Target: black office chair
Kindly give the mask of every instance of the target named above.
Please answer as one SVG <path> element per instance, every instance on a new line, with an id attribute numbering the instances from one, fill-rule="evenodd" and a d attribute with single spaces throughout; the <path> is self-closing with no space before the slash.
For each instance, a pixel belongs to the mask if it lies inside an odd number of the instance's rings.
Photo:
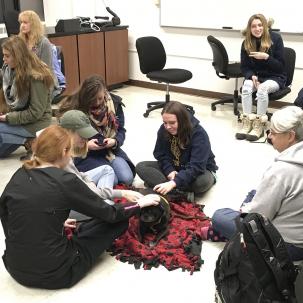
<path id="1" fill-rule="evenodd" d="M 9 11 L 4 11 L 4 23 L 6 28 L 7 36 L 16 35 L 19 33 L 19 29 L 20 27 L 18 19 L 19 17 L 19 12 L 15 10 L 7 10 Z"/>
<path id="2" fill-rule="evenodd" d="M 176 68 L 170 68 L 164 69 L 166 62 L 166 53 L 162 43 L 157 37 L 149 36 L 145 37 L 141 37 L 136 40 L 136 46 L 139 58 L 140 68 L 141 72 L 146 75 L 149 79 L 153 81 L 162 82 L 166 83 L 166 96 L 165 101 L 159 101 L 151 102 L 147 103 L 147 109 L 143 116 L 147 118 L 150 112 L 156 109 L 163 108 L 166 103 L 170 101 L 169 88 L 170 83 L 178 84 L 187 81 L 192 78 L 192 73 L 188 70 Z M 194 113 L 193 106 L 185 105 L 190 112 Z"/>
<path id="3" fill-rule="evenodd" d="M 231 78 L 235 78 L 235 87 L 233 96 L 225 97 L 215 102 L 211 103 L 211 107 L 212 111 L 216 111 L 216 105 L 221 104 L 229 103 L 233 103 L 234 114 L 238 116 L 238 104 L 241 100 L 239 96 L 238 85 L 238 79 L 243 76 L 240 67 L 240 62 L 236 63 L 230 63 L 227 52 L 223 44 L 217 39 L 210 35 L 207 38 L 209 44 L 210 44 L 213 54 L 213 60 L 212 64 L 215 70 L 218 77 L 228 80 Z"/>
<path id="4" fill-rule="evenodd" d="M 291 86 L 292 84 L 295 67 L 296 57 L 296 53 L 294 49 L 288 47 L 284 47 L 284 57 L 286 72 L 287 77 L 286 84 L 285 88 L 279 90 L 273 93 L 269 94 L 269 101 L 273 101 L 281 99 L 289 93 L 291 92 Z"/>
<path id="5" fill-rule="evenodd" d="M 273 93 L 269 94 L 269 104 L 270 106 L 270 101 L 274 101 L 282 99 L 284 97 L 291 92 L 291 86 L 292 84 L 295 67 L 296 57 L 296 53 L 294 49 L 288 47 L 284 47 L 284 57 L 286 72 L 287 80 L 286 78 L 286 83 L 285 87 Z M 257 103 L 255 99 L 256 93 L 255 91 L 253 94 L 253 103 L 256 107 Z M 267 112 L 268 120 L 270 120 L 272 113 Z M 242 93 L 242 86 L 240 90 Z"/>

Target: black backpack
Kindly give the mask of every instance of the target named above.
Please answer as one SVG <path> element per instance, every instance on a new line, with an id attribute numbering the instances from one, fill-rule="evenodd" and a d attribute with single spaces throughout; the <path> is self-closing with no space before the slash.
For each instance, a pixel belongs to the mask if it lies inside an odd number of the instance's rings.
<path id="1" fill-rule="evenodd" d="M 259 214 L 254 213 L 242 214 L 236 219 L 237 233 L 227 242 L 216 263 L 216 268 L 214 274 L 217 291 L 216 294 L 216 302 L 233 303 L 265 303 L 296 302 L 294 291 L 294 283 L 296 276 L 296 269 L 289 257 L 283 238 L 270 221 Z"/>
<path id="2" fill-rule="evenodd" d="M 299 92 L 297 97 L 294 102 L 294 106 L 295 105 L 303 109 L 303 87 Z"/>

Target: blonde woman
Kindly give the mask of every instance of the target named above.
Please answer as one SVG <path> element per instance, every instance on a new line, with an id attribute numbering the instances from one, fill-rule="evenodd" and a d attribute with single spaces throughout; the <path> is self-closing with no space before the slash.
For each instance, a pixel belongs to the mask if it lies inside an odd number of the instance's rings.
<path id="1" fill-rule="evenodd" d="M 54 83 L 51 70 L 28 49 L 24 41 L 19 36 L 12 36 L 3 42 L 2 47 L 4 64 L 1 71 L 2 88 L 4 93 L 4 100 L 8 109 L 8 113 L 0 113 L 0 157 L 6 157 L 20 146 L 24 144 L 26 139 L 35 137 L 35 133 L 39 130 L 49 126 L 51 122 L 51 116 L 50 91 Z"/>
<path id="2" fill-rule="evenodd" d="M 66 86 L 66 81 L 65 77 L 62 73 L 57 57 L 57 50 L 55 46 L 51 43 L 45 35 L 44 26 L 41 21 L 37 13 L 31 10 L 27 10 L 19 13 L 19 18 L 20 28 L 19 35 L 25 42 L 29 49 L 33 51 L 37 56 L 40 59 L 48 65 L 53 72 L 55 76 L 54 90 L 52 92 L 52 100 L 58 95 L 62 93 Z"/>

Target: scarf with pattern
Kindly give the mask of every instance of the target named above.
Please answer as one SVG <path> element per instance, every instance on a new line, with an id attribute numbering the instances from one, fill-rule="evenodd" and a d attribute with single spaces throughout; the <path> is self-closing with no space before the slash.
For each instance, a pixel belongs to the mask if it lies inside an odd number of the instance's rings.
<path id="1" fill-rule="evenodd" d="M 97 131 L 105 138 L 111 138 L 115 139 L 117 134 L 118 126 L 118 122 L 116 117 L 116 113 L 113 101 L 108 90 L 105 93 L 105 100 L 104 104 L 100 105 L 100 108 L 93 111 L 89 113 L 89 117 Z M 106 157 L 109 162 L 115 159 L 115 156 L 112 150 L 112 148 L 108 148 Z M 104 124 L 104 118 L 106 122 Z"/>

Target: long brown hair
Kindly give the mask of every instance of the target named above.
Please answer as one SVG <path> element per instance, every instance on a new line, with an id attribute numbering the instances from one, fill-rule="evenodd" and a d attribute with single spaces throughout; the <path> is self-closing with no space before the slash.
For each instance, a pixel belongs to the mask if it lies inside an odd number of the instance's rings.
<path id="1" fill-rule="evenodd" d="M 25 41 L 28 46 L 33 46 L 37 44 L 41 39 L 44 34 L 44 27 L 40 19 L 39 15 L 35 12 L 31 10 L 25 10 L 19 14 L 19 18 L 18 18 L 20 25 L 21 21 L 25 18 L 27 18 L 29 23 L 30 23 L 30 32 L 26 35 L 20 31 L 18 35 Z"/>
<path id="2" fill-rule="evenodd" d="M 254 51 L 258 51 L 257 48 L 256 38 L 252 35 L 251 30 L 251 25 L 254 20 L 260 20 L 262 24 L 263 28 L 263 33 L 261 37 L 261 43 L 259 51 L 264 52 L 269 51 L 267 50 L 271 47 L 272 43 L 269 31 L 269 25 L 273 24 L 272 23 L 272 20 L 267 21 L 264 15 L 260 14 L 253 14 L 249 19 L 246 28 L 243 32 L 245 36 L 244 45 L 245 50 L 249 55 L 249 53 Z"/>
<path id="3" fill-rule="evenodd" d="M 164 113 L 171 114 L 172 114 L 176 116 L 178 123 L 177 138 L 178 136 L 180 148 L 184 148 L 189 144 L 191 139 L 193 126 L 192 125 L 189 112 L 183 104 L 177 101 L 171 101 L 166 104 L 161 113 L 161 115 L 166 114 Z"/>
<path id="4" fill-rule="evenodd" d="M 10 53 L 15 63 L 15 81 L 17 92 L 18 97 L 24 96 L 30 89 L 30 81 L 31 77 L 37 80 L 41 80 L 47 88 L 51 88 L 54 84 L 53 74 L 47 65 L 43 62 L 34 54 L 27 47 L 24 41 L 20 37 L 16 36 L 11 36 L 4 41 L 1 48 Z"/>
<path id="5" fill-rule="evenodd" d="M 76 109 L 81 111 L 89 115 L 89 110 L 90 106 L 96 102 L 97 96 L 99 92 L 106 89 L 105 83 L 101 76 L 98 75 L 94 75 L 84 80 L 82 84 L 76 93 L 67 97 L 60 102 L 58 113 L 58 117 L 62 116 L 65 112 L 69 110 Z"/>
<path id="6" fill-rule="evenodd" d="M 70 150 L 72 146 L 72 138 L 69 132 L 65 129 L 60 126 L 56 125 L 51 125 L 42 131 L 40 135 L 36 138 L 32 145 L 33 156 L 32 159 L 24 162 L 24 168 L 31 169 L 40 166 L 44 162 L 53 164 L 62 159 L 62 153 L 64 149 Z"/>

